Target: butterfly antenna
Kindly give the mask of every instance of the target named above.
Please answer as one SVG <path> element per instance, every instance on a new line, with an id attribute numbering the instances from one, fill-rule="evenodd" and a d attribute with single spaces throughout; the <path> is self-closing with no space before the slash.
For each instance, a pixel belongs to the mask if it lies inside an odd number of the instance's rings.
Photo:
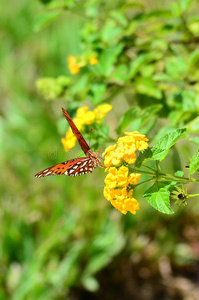
<path id="1" fill-rule="evenodd" d="M 93 131 L 95 130 L 92 128 L 91 127 L 90 133 L 89 146 L 90 147 L 91 138 L 92 132 Z"/>

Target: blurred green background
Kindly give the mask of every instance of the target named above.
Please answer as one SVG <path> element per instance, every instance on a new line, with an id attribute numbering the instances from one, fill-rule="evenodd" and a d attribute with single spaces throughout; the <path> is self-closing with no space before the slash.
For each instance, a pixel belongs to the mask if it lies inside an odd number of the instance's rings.
<path id="1" fill-rule="evenodd" d="M 14 3 L 2 0 L 0 14 L 1 39 L 0 56 L 0 87 L 1 95 L 0 118 L 0 149 L 1 177 L 0 184 L 1 198 L 0 221 L 0 299 L 28 300 L 95 299 L 199 299 L 198 287 L 199 253 L 199 223 L 198 219 L 199 205 L 195 197 L 185 208 L 175 208 L 175 214 L 167 216 L 159 213 L 147 204 L 143 197 L 144 188 L 140 187 L 136 192 L 136 198 L 140 203 L 141 208 L 135 216 L 129 213 L 125 216 L 111 207 L 110 203 L 103 197 L 103 188 L 105 175 L 103 170 L 98 169 L 92 174 L 75 178 L 60 176 L 51 177 L 39 180 L 34 178 L 34 174 L 50 165 L 79 156 L 79 146 L 65 154 L 61 140 L 68 127 L 62 116 L 61 107 L 67 108 L 67 101 L 62 97 L 54 101 L 45 101 L 36 89 L 35 82 L 41 77 L 55 77 L 61 75 L 71 76 L 67 66 L 67 55 L 81 53 L 81 40 L 79 32 L 87 21 L 83 13 L 66 12 L 47 27 L 40 31 L 34 30 L 40 15 L 45 14 L 46 8 L 38 1 L 19 0 Z M 111 128 L 111 135 L 115 138 L 114 129 L 117 125 L 117 121 L 130 106 L 130 101 L 124 101 L 124 94 L 112 98 L 113 110 L 106 116 L 105 121 Z M 179 163 L 183 168 L 196 149 L 196 145 L 181 143 L 179 147 L 180 155 Z M 165 7 L 169 9 L 176 1 L 150 1 L 142 1 L 143 7 L 148 11 Z M 169 125 L 169 119 L 165 116 L 158 124 Z M 172 163 L 168 163 L 167 172 L 175 170 Z M 149 135 L 152 139 L 158 131 L 157 126 Z M 121 1 L 109 2 L 110 7 L 119 5 Z M 189 192 L 197 191 L 197 186 L 189 186 Z M 196 42 L 192 51 L 198 47 Z M 191 114 L 186 121 L 190 123 Z M 80 105 L 89 104 L 88 100 Z M 181 1 L 187 6 L 188 1 Z M 198 127 L 194 132 L 198 134 Z M 176 161 L 175 150 L 173 156 Z"/>

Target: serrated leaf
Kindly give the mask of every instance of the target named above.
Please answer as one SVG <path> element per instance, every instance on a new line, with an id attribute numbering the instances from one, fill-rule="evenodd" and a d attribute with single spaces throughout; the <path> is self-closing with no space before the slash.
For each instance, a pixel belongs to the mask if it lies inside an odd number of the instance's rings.
<path id="1" fill-rule="evenodd" d="M 199 169 L 199 148 L 196 153 L 192 158 L 190 164 L 189 173 L 190 175 L 196 172 L 197 169 Z"/>
<path id="2" fill-rule="evenodd" d="M 186 135 L 186 130 L 187 129 L 184 128 L 180 129 L 172 130 L 168 133 L 161 139 L 159 141 L 154 147 L 156 148 L 167 149 L 171 148 L 177 141 L 177 140 Z"/>
<path id="3" fill-rule="evenodd" d="M 44 14 L 40 15 L 36 18 L 36 19 L 34 27 L 34 29 L 37 33 L 39 31 L 48 25 L 53 21 L 60 16 L 62 12 L 60 11 L 51 11 Z"/>
<path id="4" fill-rule="evenodd" d="M 147 200 L 151 206 L 152 206 L 159 211 L 163 213 L 170 214 L 174 213 L 170 206 L 169 195 L 170 197 L 170 192 L 165 188 L 160 188 L 159 191 L 155 183 L 150 189 L 148 189 L 144 196 Z"/>
<path id="5" fill-rule="evenodd" d="M 186 129 L 175 129 L 177 130 L 173 130 L 166 134 L 165 135 L 165 136 L 161 138 L 155 146 L 147 148 L 147 149 L 141 152 L 140 153 L 135 163 L 136 166 L 139 167 L 145 162 L 151 160 L 157 160 L 161 161 L 166 157 L 169 152 L 170 148 L 177 142 L 177 140 L 186 135 Z"/>
<path id="6" fill-rule="evenodd" d="M 186 135 L 186 129 L 176 129 L 178 130 L 173 130 L 169 133 L 168 133 L 162 138 L 158 141 L 156 145 L 151 148 L 152 154 L 153 152 L 152 159 L 153 159 L 161 161 L 166 157 L 168 153 L 170 148 L 177 142 L 177 140 Z"/>

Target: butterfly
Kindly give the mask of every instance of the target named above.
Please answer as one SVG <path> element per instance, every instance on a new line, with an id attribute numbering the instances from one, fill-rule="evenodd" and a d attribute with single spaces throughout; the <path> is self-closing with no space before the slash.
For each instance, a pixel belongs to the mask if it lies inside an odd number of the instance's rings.
<path id="1" fill-rule="evenodd" d="M 96 152 L 92 151 L 82 135 L 70 117 L 66 111 L 62 108 L 63 113 L 70 126 L 80 145 L 86 156 L 87 157 L 82 157 L 69 160 L 55 165 L 45 169 L 34 176 L 38 178 L 53 175 L 79 176 L 84 174 L 91 173 L 98 166 L 103 168 L 104 166 L 101 162 L 99 158 L 100 152 L 101 149 L 95 153 Z"/>

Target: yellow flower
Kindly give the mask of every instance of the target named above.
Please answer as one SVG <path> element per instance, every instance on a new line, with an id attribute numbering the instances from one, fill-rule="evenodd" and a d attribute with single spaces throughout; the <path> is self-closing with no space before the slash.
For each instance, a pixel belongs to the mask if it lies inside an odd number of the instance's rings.
<path id="1" fill-rule="evenodd" d="M 127 198 L 122 202 L 117 200 L 113 201 L 111 201 L 111 204 L 122 213 L 125 214 L 129 211 L 133 214 L 136 214 L 136 210 L 140 209 L 139 208 L 139 204 L 137 200 L 133 198 Z"/>
<path id="2" fill-rule="evenodd" d="M 98 64 L 98 60 L 94 57 L 92 55 L 89 59 L 90 65 L 94 65 Z"/>
<path id="3" fill-rule="evenodd" d="M 128 179 L 128 183 L 133 184 L 137 184 L 140 179 L 141 175 L 142 174 L 131 173 Z"/>
<path id="4" fill-rule="evenodd" d="M 148 147 L 147 138 L 143 135 L 136 131 L 131 133 L 124 133 L 127 135 L 118 139 L 117 144 L 110 146 L 106 148 L 103 154 L 105 157 L 104 164 L 108 173 L 105 179 L 104 195 L 107 200 L 110 201 L 113 206 L 124 214 L 126 214 L 128 210 L 134 215 L 139 208 L 139 204 L 137 200 L 132 197 L 133 193 L 132 185 L 137 184 L 140 179 L 141 175 L 136 173 L 130 173 L 129 171 L 128 164 L 133 164 L 136 160 L 136 150 L 143 150 Z"/>
<path id="5" fill-rule="evenodd" d="M 71 74 L 75 74 L 79 73 L 80 69 L 80 65 L 77 63 L 75 56 L 71 55 L 68 57 L 68 66 L 71 73 Z"/>
<path id="6" fill-rule="evenodd" d="M 99 121 L 104 118 L 107 113 L 112 109 L 112 106 L 109 104 L 103 104 L 105 105 L 100 105 L 93 111 L 97 120 L 97 122 L 101 122 Z"/>

